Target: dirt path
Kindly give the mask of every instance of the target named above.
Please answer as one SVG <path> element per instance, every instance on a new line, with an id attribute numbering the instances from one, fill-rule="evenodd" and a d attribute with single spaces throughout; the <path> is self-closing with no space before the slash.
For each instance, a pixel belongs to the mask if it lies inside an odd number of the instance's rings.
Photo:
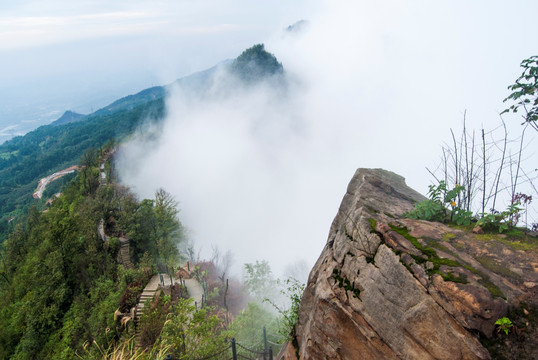
<path id="1" fill-rule="evenodd" d="M 203 293 L 204 293 L 203 289 L 201 285 L 197 280 L 193 278 L 194 279 L 185 279 L 184 281 L 188 291 L 190 298 L 193 298 L 196 303 L 198 309 L 201 308 L 202 302 Z"/>
<path id="2" fill-rule="evenodd" d="M 41 199 L 44 191 L 46 187 L 49 183 L 58 179 L 67 174 L 72 173 L 79 170 L 79 166 L 73 166 L 68 168 L 54 173 L 40 180 L 37 188 L 33 194 L 33 197 L 37 199 Z"/>

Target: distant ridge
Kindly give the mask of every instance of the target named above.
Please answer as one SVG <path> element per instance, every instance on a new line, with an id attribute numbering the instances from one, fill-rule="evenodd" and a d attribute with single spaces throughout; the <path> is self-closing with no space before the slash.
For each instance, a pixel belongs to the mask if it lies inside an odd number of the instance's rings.
<path id="1" fill-rule="evenodd" d="M 275 86 L 285 85 L 285 73 L 282 65 L 275 56 L 265 51 L 263 44 L 258 44 L 246 50 L 235 59 L 222 61 L 213 67 L 181 78 L 168 85 L 152 87 L 122 98 L 96 111 L 86 115 L 78 114 L 72 111 L 67 111 L 57 120 L 50 124 L 41 126 L 21 136 L 17 136 L 0 144 L 0 244 L 6 239 L 11 228 L 21 219 L 30 205 L 38 201 L 32 197 L 36 185 L 40 179 L 80 162 L 89 161 L 84 155 L 90 149 L 98 149 L 111 142 L 118 143 L 135 132 L 145 122 L 158 123 L 164 119 L 166 112 L 165 97 L 171 92 L 178 92 L 185 101 L 202 100 L 228 96 L 238 86 L 252 86 L 262 81 Z M 220 72 L 231 74 L 222 78 Z"/>
<path id="2" fill-rule="evenodd" d="M 56 126 L 70 123 L 78 121 L 86 116 L 69 110 L 67 110 L 62 116 L 50 124 Z"/>
<path id="3" fill-rule="evenodd" d="M 170 84 L 162 86 L 156 86 L 145 89 L 137 93 L 121 98 L 89 115 L 90 116 L 95 116 L 112 114 L 120 111 L 131 110 L 143 104 L 164 98 L 172 85 L 178 85 L 185 90 L 199 94 L 207 90 L 216 71 L 221 65 L 231 62 L 230 60 L 226 60 L 206 70 L 195 73 L 179 79 Z"/>
<path id="4" fill-rule="evenodd" d="M 277 61 L 276 57 L 266 51 L 263 44 L 258 44 L 246 50 L 234 60 L 229 59 L 222 61 L 209 69 L 194 73 L 176 80 L 172 83 L 161 86 L 155 86 L 121 98 L 102 108 L 88 115 L 83 115 L 75 113 L 71 111 L 66 111 L 62 117 L 50 124 L 53 125 L 62 125 L 81 120 L 89 120 L 101 116 L 105 116 L 125 111 L 130 111 L 138 107 L 164 98 L 175 85 L 183 90 L 183 96 L 193 95 L 201 98 L 210 90 L 217 72 L 221 69 L 228 69 L 242 80 L 248 83 L 256 82 L 264 78 L 270 78 L 276 75 L 283 75 L 283 69 L 282 64 Z"/>

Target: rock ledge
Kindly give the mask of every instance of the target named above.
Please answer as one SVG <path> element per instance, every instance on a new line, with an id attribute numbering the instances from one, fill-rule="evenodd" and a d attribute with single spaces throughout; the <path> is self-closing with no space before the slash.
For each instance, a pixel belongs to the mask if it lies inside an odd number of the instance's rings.
<path id="1" fill-rule="evenodd" d="M 358 169 L 351 181 L 330 230 L 328 241 L 310 274 L 301 303 L 295 341 L 296 347 L 290 343 L 283 348 L 277 359 L 331 359 L 491 359 L 490 354 L 477 339 L 478 333 L 483 337 L 492 337 L 496 319 L 506 315 L 509 307 L 538 302 L 538 255 L 535 248 L 518 245 L 507 239 L 498 239 L 493 235 L 479 235 L 451 228 L 442 224 L 408 219 L 401 216 L 425 197 L 406 186 L 404 177 L 382 169 Z"/>

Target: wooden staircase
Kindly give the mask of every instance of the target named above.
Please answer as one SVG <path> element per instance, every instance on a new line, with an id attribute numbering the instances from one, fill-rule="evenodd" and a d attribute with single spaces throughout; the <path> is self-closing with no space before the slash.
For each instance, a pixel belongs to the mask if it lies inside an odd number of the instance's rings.
<path id="1" fill-rule="evenodd" d="M 157 292 L 159 288 L 160 280 L 160 276 L 159 274 L 152 277 L 144 289 L 138 302 L 136 307 L 135 314 L 135 345 L 138 349 L 142 347 L 141 341 L 140 320 L 145 311 L 145 304 L 147 300 L 152 300 Z"/>
<path id="2" fill-rule="evenodd" d="M 120 242 L 120 247 L 117 258 L 118 263 L 122 264 L 126 269 L 133 269 L 134 265 L 131 260 L 130 255 L 130 248 L 129 239 L 127 238 L 121 237 L 119 238 Z"/>

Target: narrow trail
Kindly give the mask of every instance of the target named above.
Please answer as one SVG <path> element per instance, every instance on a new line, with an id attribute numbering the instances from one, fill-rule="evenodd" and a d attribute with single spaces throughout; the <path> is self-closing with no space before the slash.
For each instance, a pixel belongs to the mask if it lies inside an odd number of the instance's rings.
<path id="1" fill-rule="evenodd" d="M 153 299 L 161 287 L 161 275 L 165 283 L 169 285 L 170 277 L 166 274 L 157 274 L 152 277 L 144 289 L 136 307 L 134 320 L 135 322 L 135 347 L 141 348 L 143 344 L 141 342 L 141 335 L 140 320 L 145 311 L 145 304 L 147 300 Z M 189 279 L 183 279 L 184 283 L 187 288 L 189 294 L 189 298 L 192 298 L 195 302 L 197 309 L 201 309 L 204 291 L 202 285 L 194 278 Z M 181 279 L 177 278 L 173 278 L 172 280 L 174 284 L 182 285 Z"/>
<path id="2" fill-rule="evenodd" d="M 120 243 L 120 248 L 118 252 L 117 258 L 117 262 L 121 264 L 127 269 L 134 269 L 135 267 L 131 260 L 130 255 L 130 244 L 129 239 L 124 237 L 120 237 L 119 239 Z"/>
<path id="3" fill-rule="evenodd" d="M 143 344 L 141 343 L 142 337 L 140 321 L 146 310 L 145 305 L 148 300 L 152 300 L 161 288 L 161 276 L 166 284 L 170 279 L 167 274 L 158 274 L 153 276 L 143 290 L 135 309 L 134 313 L 135 335 L 135 346 L 140 349 Z M 194 278 L 183 280 L 189 295 L 195 302 L 197 310 L 201 308 L 203 299 L 204 291 L 202 285 Z M 128 238 L 124 237 L 120 237 L 120 249 L 118 253 L 117 262 L 129 270 L 135 267 L 130 258 L 130 243 Z M 100 186 L 108 186 L 108 181 L 105 164 L 111 154 L 108 154 L 101 162 L 99 168 L 99 182 Z M 103 218 L 98 226 L 98 233 L 103 242 L 111 238 L 105 233 L 105 221 Z M 173 277 L 172 282 L 181 285 L 181 279 Z"/>
<path id="4" fill-rule="evenodd" d="M 166 276 L 163 274 L 157 274 L 152 277 L 144 289 L 135 310 L 135 329 L 136 327 L 135 336 L 135 343 L 138 348 L 142 347 L 141 341 L 141 337 L 140 320 L 145 310 L 145 301 L 153 299 L 156 293 L 159 288 L 161 275 Z"/>
<path id="5" fill-rule="evenodd" d="M 184 281 L 187 288 L 189 294 L 189 298 L 195 299 L 194 300 L 196 304 L 198 310 L 199 309 L 200 309 L 202 305 L 202 301 L 203 295 L 204 293 L 203 288 L 199 282 L 196 279 L 192 278 L 190 279 L 185 279 Z M 176 283 L 179 283 L 179 279 L 177 279 Z"/>
<path id="6" fill-rule="evenodd" d="M 99 181 L 101 186 L 106 186 L 107 184 L 107 178 L 105 168 L 105 164 L 108 159 L 109 158 L 105 158 L 102 162 L 100 166 L 100 174 Z"/>
<path id="7" fill-rule="evenodd" d="M 116 259 L 117 263 L 121 264 L 127 269 L 134 269 L 135 267 L 131 260 L 130 251 L 130 242 L 128 238 L 120 236 L 119 239 L 120 244 L 120 248 Z M 101 161 L 99 169 L 99 182 L 100 186 L 107 186 L 108 184 L 106 170 L 105 166 L 110 157 L 115 151 L 115 148 L 112 151 L 104 156 Z M 98 233 L 103 242 L 107 242 L 110 238 L 105 231 L 105 220 L 102 218 L 98 227 Z"/>

